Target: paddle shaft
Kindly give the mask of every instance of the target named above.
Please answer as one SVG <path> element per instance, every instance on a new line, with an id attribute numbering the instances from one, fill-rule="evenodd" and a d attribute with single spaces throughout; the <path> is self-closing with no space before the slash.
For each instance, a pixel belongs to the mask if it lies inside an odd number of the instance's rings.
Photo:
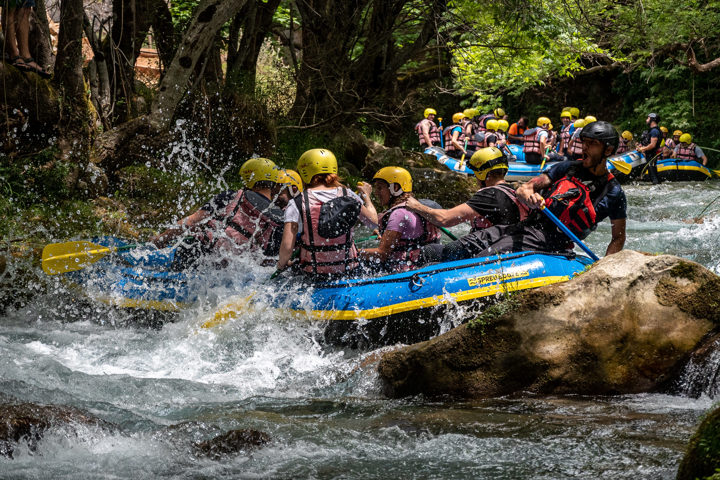
<path id="1" fill-rule="evenodd" d="M 570 231 L 568 227 L 561 222 L 544 204 L 541 209 L 546 216 L 564 233 L 584 251 L 595 261 L 598 261 L 599 259 L 575 234 Z"/>
<path id="2" fill-rule="evenodd" d="M 541 173 L 544 168 L 546 161 L 546 159 L 550 149 L 550 146 L 547 146 L 545 151 L 543 157 L 540 167 Z"/>
<path id="3" fill-rule="evenodd" d="M 439 124 L 439 132 L 440 134 L 441 148 L 445 149 L 444 148 L 444 139 L 442 123 L 442 118 L 438 118 Z"/>

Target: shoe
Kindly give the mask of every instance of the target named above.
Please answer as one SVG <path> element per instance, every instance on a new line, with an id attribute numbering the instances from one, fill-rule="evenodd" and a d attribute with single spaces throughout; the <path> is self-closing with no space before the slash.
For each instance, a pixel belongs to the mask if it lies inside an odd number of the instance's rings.
<path id="1" fill-rule="evenodd" d="M 36 63 L 34 58 L 30 57 L 20 59 L 25 63 L 25 66 L 29 69 L 25 71 L 30 71 L 36 73 L 43 78 L 48 79 L 51 77 L 51 73 L 48 72 L 38 65 L 36 68 L 28 64 L 32 63 Z"/>
<path id="2" fill-rule="evenodd" d="M 19 56 L 15 56 L 15 57 L 10 58 L 10 61 L 11 65 L 18 69 L 18 70 L 28 72 L 35 71 L 35 69 L 30 66 L 26 65 L 26 64 L 23 58 Z"/>

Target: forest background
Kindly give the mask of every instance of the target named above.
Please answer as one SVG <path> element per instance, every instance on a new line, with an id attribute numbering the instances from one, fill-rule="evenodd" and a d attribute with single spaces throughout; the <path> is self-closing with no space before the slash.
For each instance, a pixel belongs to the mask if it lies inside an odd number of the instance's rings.
<path id="1" fill-rule="evenodd" d="M 2 90 L 0 131 L 4 143 L 0 161 L 0 234 L 11 243 L 22 236 L 17 225 L 39 225 L 32 235 L 46 238 L 107 231 L 141 237 L 174 215 L 183 215 L 214 192 L 238 186 L 237 169 L 251 155 L 265 156 L 291 168 L 304 150 L 323 146 L 336 152 L 346 176 L 358 177 L 362 168 L 349 140 L 357 131 L 385 145 L 418 150 L 414 128 L 425 107 L 435 108 L 448 124 L 453 113 L 473 106 L 484 112 L 503 106 L 513 123 L 520 116 L 549 116 L 558 126 L 561 109 L 568 105 L 640 135 L 648 112 L 657 112 L 667 128 L 691 132 L 717 169 L 720 146 L 720 81 L 720 2 L 685 0 L 506 0 L 486 2 L 434 0 L 199 0 L 107 0 L 101 7 L 81 0 L 61 0 L 57 11 L 59 31 L 54 47 L 44 0 L 39 0 L 32 36 L 35 59 L 55 70 L 51 81 L 0 63 Z M 150 46 L 157 51 L 158 75 L 149 79 L 139 74 L 138 61 Z M 117 227 L 130 217 L 142 220 L 133 227 Z"/>

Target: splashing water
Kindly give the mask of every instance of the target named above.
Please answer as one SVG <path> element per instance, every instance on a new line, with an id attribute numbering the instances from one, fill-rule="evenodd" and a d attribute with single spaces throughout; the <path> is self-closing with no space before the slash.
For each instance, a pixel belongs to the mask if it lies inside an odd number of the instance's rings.
<path id="1" fill-rule="evenodd" d="M 0 396 L 3 400 L 75 406 L 115 425 L 112 430 L 52 428 L 33 451 L 20 447 L 13 460 L 0 457 L 2 478 L 66 477 L 79 478 L 131 478 L 159 476 L 265 478 L 541 478 L 673 478 L 682 452 L 699 416 L 713 403 L 718 386 L 703 388 L 700 398 L 654 394 L 613 397 L 539 397 L 528 394 L 474 402 L 432 401 L 422 398 L 386 399 L 375 370 L 376 359 L 385 349 L 369 352 L 334 349 L 322 343 L 323 324 L 291 317 L 260 302 L 218 327 L 207 329 L 199 327 L 230 296 L 273 295 L 260 281 L 273 271 L 238 261 L 232 277 L 252 276 L 251 287 L 244 281 L 197 288 L 198 302 L 160 329 L 128 328 L 129 313 L 83 300 L 55 278 L 48 279 L 47 294 L 39 295 L 26 306 L 6 313 L 0 320 Z M 720 255 L 715 248 L 720 230 L 719 210 L 710 208 L 699 224 L 693 219 L 720 191 L 716 183 L 627 186 L 629 209 L 627 248 L 676 254 L 695 260 L 718 272 Z M 233 429 L 254 429 L 267 432 L 273 441 L 262 449 L 214 460 L 197 455 L 194 444 Z M 606 222 L 588 240 L 591 248 L 602 255 L 611 234 Z M 700 376 L 710 367 L 698 366 Z"/>

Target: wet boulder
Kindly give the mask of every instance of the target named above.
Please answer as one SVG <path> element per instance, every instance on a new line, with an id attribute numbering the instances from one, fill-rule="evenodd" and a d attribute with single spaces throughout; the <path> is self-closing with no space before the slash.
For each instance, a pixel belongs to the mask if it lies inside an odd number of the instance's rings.
<path id="1" fill-rule="evenodd" d="M 42 439 L 46 431 L 52 428 L 65 428 L 73 434 L 77 434 L 77 427 L 82 426 L 114 430 L 114 426 L 88 413 L 72 407 L 56 405 L 39 405 L 28 403 L 13 404 L 3 403 L 0 407 L 0 456 L 12 458 L 15 451 L 22 443 L 32 452 L 36 450 L 38 442 Z"/>
<path id="2" fill-rule="evenodd" d="M 711 479 L 716 480 L 720 477 L 718 471 L 720 467 L 720 408 L 716 408 L 707 414 L 690 440 L 686 453 L 678 469 L 677 480 Z"/>
<path id="3" fill-rule="evenodd" d="M 705 336 L 711 333 L 720 320 L 720 278 L 699 264 L 669 255 L 652 256 L 626 250 L 602 259 L 586 272 L 567 282 L 516 294 L 487 310 L 477 318 L 439 337 L 386 354 L 377 366 L 389 396 L 420 394 L 438 395 L 445 394 L 473 398 L 504 395 L 519 391 L 531 391 L 540 393 L 619 394 L 653 391 L 668 383 Z"/>
<path id="4" fill-rule="evenodd" d="M 270 442 L 270 436 L 266 433 L 254 430 L 244 429 L 233 430 L 206 441 L 195 444 L 198 454 L 214 459 L 218 459 L 227 456 L 244 452 L 258 448 Z"/>

